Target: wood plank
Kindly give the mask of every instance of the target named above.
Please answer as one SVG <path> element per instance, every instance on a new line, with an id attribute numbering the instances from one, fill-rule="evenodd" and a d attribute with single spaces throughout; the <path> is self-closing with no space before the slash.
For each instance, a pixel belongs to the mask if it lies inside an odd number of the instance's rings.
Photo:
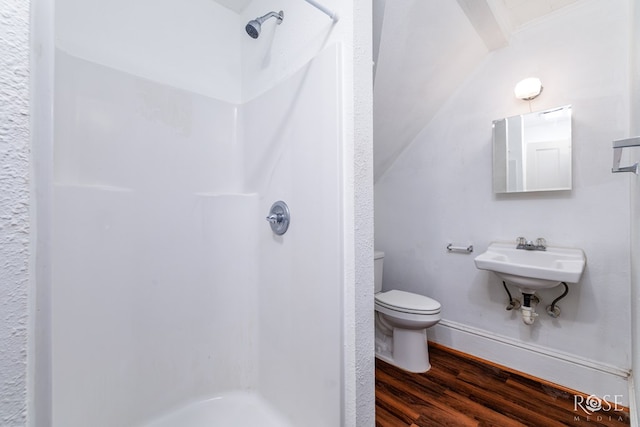
<path id="1" fill-rule="evenodd" d="M 452 425 L 471 426 L 478 426 L 477 421 L 463 412 L 452 407 L 442 400 L 440 389 L 436 395 L 427 388 L 422 388 L 419 384 L 408 381 L 402 381 L 384 371 L 384 369 L 399 371 L 400 376 L 414 376 L 419 375 L 404 372 L 388 364 L 384 364 L 377 373 L 378 382 L 376 388 L 376 393 L 391 393 L 406 404 L 419 413 L 423 421 L 416 420 L 416 424 L 423 425 L 425 419 L 434 422 L 442 423 L 444 419 L 451 419 L 458 423 Z M 433 425 L 442 425 L 440 424 L 430 424 Z"/>
<path id="2" fill-rule="evenodd" d="M 586 421 L 586 413 L 574 411 L 574 396 L 579 395 L 586 399 L 588 395 L 532 376 L 491 362 L 485 363 L 493 369 L 501 370 L 507 377 L 505 388 L 495 383 L 485 385 L 495 391 L 501 390 L 508 395 L 510 399 L 523 406 L 563 422 L 574 422 L 574 416 L 581 416 L 581 420 Z M 588 420 L 592 426 L 608 426 L 612 425 L 619 426 L 622 418 L 622 425 L 630 425 L 629 409 L 625 407 L 620 407 L 621 411 L 602 411 L 594 413 Z M 478 366 L 483 364 L 483 360 L 474 356 L 441 346 L 434 352 L 440 352 L 438 357 L 453 358 L 459 363 L 466 363 L 465 359 L 471 362 L 459 377 L 469 380 L 474 378 L 466 375 L 472 372 L 476 372 Z M 479 385 L 479 380 L 474 382 Z M 491 377 L 487 376 L 489 382 Z"/>
<path id="3" fill-rule="evenodd" d="M 376 406 L 376 410 L 375 417 L 376 427 L 396 427 L 407 426 L 410 424 L 405 423 L 401 420 L 397 418 L 392 414 L 382 407 Z"/>
<path id="4" fill-rule="evenodd" d="M 486 426 L 515 427 L 526 427 L 526 425 L 516 420 L 510 418 L 466 397 L 451 391 L 447 391 L 446 396 L 449 405 L 459 410 L 469 414 L 479 421 L 479 425 Z"/>
<path id="5" fill-rule="evenodd" d="M 560 395 L 571 396 L 572 400 L 574 395 L 580 395 L 586 398 L 589 394 L 560 385 L 502 365 L 478 357 L 461 351 L 444 346 L 438 343 L 429 342 L 429 352 L 435 352 L 440 355 L 448 354 L 448 357 L 453 357 L 465 364 L 467 360 L 472 363 L 483 364 L 505 373 L 512 379 L 517 376 L 523 382 L 529 381 L 530 384 L 536 384 L 539 388 L 548 390 Z M 629 412 L 629 407 L 620 407 L 625 412 Z"/>
<path id="6" fill-rule="evenodd" d="M 410 373 L 376 359 L 376 424 L 382 427 L 393 426 L 400 427 L 449 426 L 482 427 L 488 426 L 507 427 L 539 426 L 544 427 L 575 425 L 582 422 L 594 427 L 623 427 L 630 424 L 628 408 L 621 412 L 597 412 L 587 419 L 586 414 L 577 413 L 574 408 L 574 391 L 553 384 L 452 349 L 430 343 L 431 370 L 423 374 Z"/>
<path id="7" fill-rule="evenodd" d="M 414 406 L 407 403 L 407 399 L 401 399 L 395 389 L 389 387 L 383 383 L 376 383 L 376 406 L 384 409 L 397 418 L 402 420 L 407 426 L 419 418 L 420 413 Z"/>

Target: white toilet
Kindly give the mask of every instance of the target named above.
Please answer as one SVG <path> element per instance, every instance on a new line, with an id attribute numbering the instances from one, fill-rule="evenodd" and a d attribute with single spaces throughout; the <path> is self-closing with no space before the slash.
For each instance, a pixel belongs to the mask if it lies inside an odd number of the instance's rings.
<path id="1" fill-rule="evenodd" d="M 427 343 L 426 329 L 441 321 L 441 304 L 435 300 L 422 295 L 396 290 L 382 292 L 382 280 L 384 252 L 375 251 L 374 263 L 375 271 L 375 353 L 378 358 L 407 371 L 419 373 L 428 371 L 430 367 Z"/>

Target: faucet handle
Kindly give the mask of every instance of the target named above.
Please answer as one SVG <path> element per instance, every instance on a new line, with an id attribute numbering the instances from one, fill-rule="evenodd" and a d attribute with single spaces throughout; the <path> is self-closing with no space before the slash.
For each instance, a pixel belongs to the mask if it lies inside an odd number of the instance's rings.
<path id="1" fill-rule="evenodd" d="M 520 245 L 524 246 L 526 243 L 526 238 L 524 237 L 519 237 L 516 239 L 516 243 L 520 246 Z"/>
<path id="2" fill-rule="evenodd" d="M 547 244 L 545 239 L 543 238 L 537 238 L 536 242 L 536 246 L 539 248 L 546 248 L 546 246 Z"/>

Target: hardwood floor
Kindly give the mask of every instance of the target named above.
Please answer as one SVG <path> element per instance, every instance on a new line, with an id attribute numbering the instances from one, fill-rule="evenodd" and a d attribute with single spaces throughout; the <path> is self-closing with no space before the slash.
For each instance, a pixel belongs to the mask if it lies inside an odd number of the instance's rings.
<path id="1" fill-rule="evenodd" d="M 430 345 L 430 361 L 433 367 L 425 374 L 412 374 L 376 359 L 376 426 L 382 427 L 473 426 L 519 427 L 526 426 L 607 426 L 622 427 L 630 424 L 629 408 L 610 407 L 604 402 L 600 411 L 589 414 L 579 406 L 574 409 L 574 391 L 561 388 L 529 376 L 438 345 Z M 586 409 L 586 395 L 581 395 L 578 401 Z"/>

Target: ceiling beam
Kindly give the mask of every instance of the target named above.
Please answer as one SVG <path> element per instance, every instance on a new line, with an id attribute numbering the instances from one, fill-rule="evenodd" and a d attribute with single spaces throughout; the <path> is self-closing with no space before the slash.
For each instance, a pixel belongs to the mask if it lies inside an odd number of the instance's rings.
<path id="1" fill-rule="evenodd" d="M 500 25 L 489 3 L 490 0 L 457 0 L 459 5 L 486 46 L 490 51 L 504 47 L 508 45 L 508 40 L 507 36 Z"/>

